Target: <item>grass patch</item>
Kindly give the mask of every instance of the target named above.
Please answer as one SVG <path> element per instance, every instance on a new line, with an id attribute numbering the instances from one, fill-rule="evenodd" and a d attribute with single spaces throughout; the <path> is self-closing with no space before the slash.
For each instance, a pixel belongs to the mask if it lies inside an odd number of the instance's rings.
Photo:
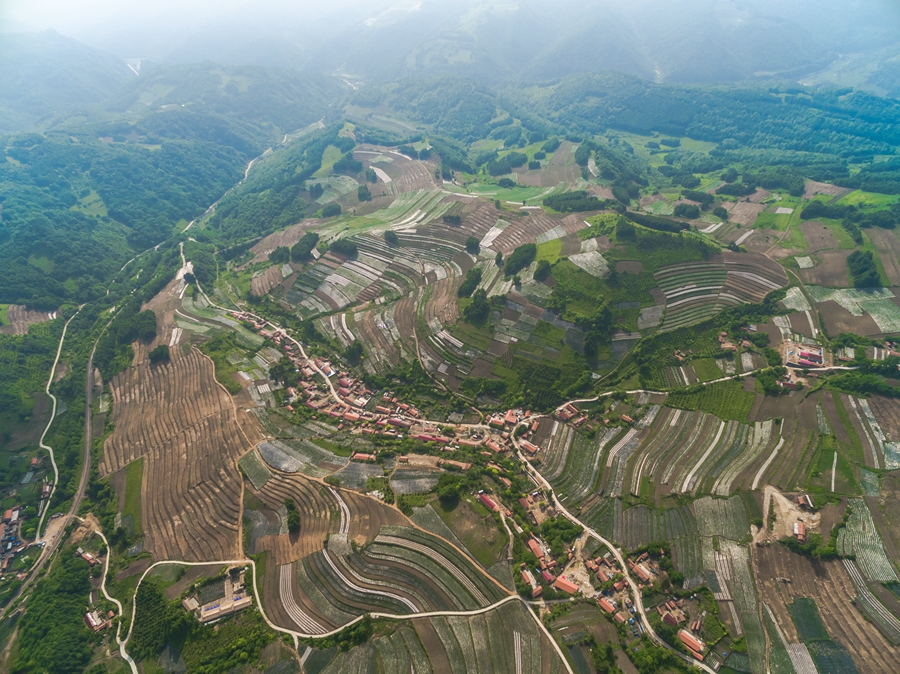
<path id="1" fill-rule="evenodd" d="M 561 239 L 556 239 L 540 244 L 537 247 L 536 261 L 547 260 L 551 265 L 559 259 L 561 251 Z"/>
<path id="2" fill-rule="evenodd" d="M 447 525 L 463 542 L 478 562 L 487 568 L 500 560 L 508 541 L 508 537 L 498 529 L 494 520 L 483 507 L 478 511 L 480 504 L 472 504 L 462 500 L 453 508 L 448 510 L 438 501 L 433 504 L 433 508 Z"/>
<path id="3" fill-rule="evenodd" d="M 741 381 L 730 380 L 708 386 L 692 387 L 672 392 L 665 403 L 672 407 L 694 411 L 698 410 L 708 412 L 724 420 L 732 420 L 748 423 L 749 414 L 755 401 L 756 393 L 744 391 Z"/>
<path id="4" fill-rule="evenodd" d="M 123 518 L 132 514 L 134 530 L 134 535 L 136 538 L 140 536 L 142 531 L 141 524 L 141 491 L 143 467 L 143 459 L 139 458 L 128 464 L 126 468 L 125 498 L 122 513 Z"/>
<path id="5" fill-rule="evenodd" d="M 329 451 L 338 456 L 349 457 L 353 452 L 352 448 L 340 445 L 323 438 L 311 438 L 310 441 L 323 449 Z"/>
<path id="6" fill-rule="evenodd" d="M 722 371 L 719 367 L 716 360 L 712 358 L 704 358 L 691 361 L 697 375 L 701 382 L 704 382 L 717 379 L 724 376 Z"/>
<path id="7" fill-rule="evenodd" d="M 779 214 L 771 212 L 764 212 L 759 214 L 754 224 L 754 228 L 775 229 L 775 230 L 782 231 L 787 228 L 792 217 L 788 214 Z"/>
<path id="8" fill-rule="evenodd" d="M 898 202 L 898 195 L 886 195 L 856 190 L 842 197 L 838 202 L 840 204 L 859 206 L 864 204 L 870 207 L 877 208 L 886 208 Z"/>

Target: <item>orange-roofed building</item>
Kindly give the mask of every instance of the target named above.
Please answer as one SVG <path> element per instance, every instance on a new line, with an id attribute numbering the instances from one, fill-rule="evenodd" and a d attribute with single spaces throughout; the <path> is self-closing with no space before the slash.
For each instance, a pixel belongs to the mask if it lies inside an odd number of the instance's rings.
<path id="1" fill-rule="evenodd" d="M 601 608 L 609 614 L 613 614 L 617 609 L 605 598 L 601 598 L 598 603 Z"/>
<path id="2" fill-rule="evenodd" d="M 578 586 L 571 582 L 567 580 L 562 576 L 559 576 L 554 583 L 554 587 L 559 590 L 573 595 L 579 592 Z"/>
<path id="3" fill-rule="evenodd" d="M 700 653 L 704 651 L 706 647 L 704 643 L 685 630 L 681 629 L 678 634 L 679 639 L 691 650 Z"/>

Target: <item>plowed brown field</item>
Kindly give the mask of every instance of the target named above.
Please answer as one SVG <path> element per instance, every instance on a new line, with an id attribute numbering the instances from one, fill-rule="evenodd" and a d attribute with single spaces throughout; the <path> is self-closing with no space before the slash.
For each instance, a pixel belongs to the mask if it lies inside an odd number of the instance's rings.
<path id="1" fill-rule="evenodd" d="M 239 532 L 241 501 L 241 480 L 236 460 L 260 439 L 255 428 L 245 416 L 238 417 L 230 398 L 215 380 L 213 363 L 195 348 L 186 355 L 174 348 L 171 363 L 153 366 L 143 360 L 116 376 L 111 383 L 115 432 L 107 439 L 100 465 L 101 476 L 107 476 L 140 456 L 145 460 L 141 492 L 143 529 L 146 537 L 144 547 L 157 559 L 180 559 L 191 561 L 228 558 L 240 553 Z"/>

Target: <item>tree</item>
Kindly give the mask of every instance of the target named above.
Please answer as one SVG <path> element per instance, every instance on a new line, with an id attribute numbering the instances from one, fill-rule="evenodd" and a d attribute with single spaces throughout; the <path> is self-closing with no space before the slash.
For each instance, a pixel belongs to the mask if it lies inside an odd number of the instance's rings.
<path id="1" fill-rule="evenodd" d="M 721 178 L 724 182 L 728 183 L 732 183 L 736 181 L 738 177 L 738 172 L 734 167 L 730 167 L 721 174 Z"/>
<path id="2" fill-rule="evenodd" d="M 536 244 L 532 243 L 526 243 L 516 248 L 506 261 L 504 272 L 506 276 L 513 276 L 533 262 L 536 256 Z"/>
<path id="3" fill-rule="evenodd" d="M 723 206 L 719 206 L 712 209 L 712 214 L 719 218 L 720 218 L 724 221 L 728 220 L 728 212 Z"/>
<path id="4" fill-rule="evenodd" d="M 354 340 L 347 348 L 345 352 L 345 357 L 348 363 L 354 366 L 358 365 L 363 355 L 363 344 L 358 340 Z"/>
<path id="5" fill-rule="evenodd" d="M 357 190 L 359 202 L 363 202 L 371 200 L 372 197 L 369 188 L 365 185 L 360 185 Z"/>
<path id="6" fill-rule="evenodd" d="M 164 362 L 169 362 L 170 358 L 169 346 L 165 344 L 160 344 L 149 352 L 149 359 L 152 364 L 156 364 Z"/>
<path id="7" fill-rule="evenodd" d="M 698 206 L 692 204 L 680 203 L 675 206 L 673 216 L 689 219 L 695 219 L 700 217 L 700 210 Z"/>
<path id="8" fill-rule="evenodd" d="M 465 246 L 467 252 L 473 255 L 477 255 L 480 251 L 480 243 L 479 239 L 473 236 L 470 236 L 466 239 Z"/>
<path id="9" fill-rule="evenodd" d="M 310 185 L 308 189 L 310 196 L 312 200 L 316 200 L 321 197 L 324 192 L 324 188 L 321 183 L 316 182 Z"/>
<path id="10" fill-rule="evenodd" d="M 551 271 L 551 266 L 548 260 L 543 259 L 538 261 L 534 276 L 535 281 L 543 281 L 550 275 Z"/>
<path id="11" fill-rule="evenodd" d="M 297 243 L 290 250 L 291 258 L 294 262 L 305 262 L 310 256 L 312 251 L 319 241 L 319 235 L 314 232 L 306 232 Z"/>
<path id="12" fill-rule="evenodd" d="M 299 512 L 293 500 L 291 499 L 286 499 L 284 504 L 287 510 L 287 523 L 288 529 L 291 534 L 295 534 L 299 532 L 301 527 L 300 516 Z"/>
<path id="13" fill-rule="evenodd" d="M 475 325 L 483 324 L 490 312 L 490 306 L 487 300 L 485 289 L 478 289 L 475 292 L 469 305 L 464 308 L 463 315 L 464 319 L 468 322 Z"/>
<path id="14" fill-rule="evenodd" d="M 284 246 L 279 246 L 269 253 L 268 259 L 275 264 L 283 264 L 288 262 L 291 257 L 291 250 Z"/>
<path id="15" fill-rule="evenodd" d="M 378 179 L 377 175 L 373 168 L 366 168 L 365 174 L 366 180 L 371 183 L 376 183 Z"/>
<path id="16" fill-rule="evenodd" d="M 322 208 L 322 217 L 325 218 L 334 217 L 340 215 L 342 211 L 341 206 L 335 202 L 331 202 Z"/>
<path id="17" fill-rule="evenodd" d="M 384 239 L 388 245 L 393 246 L 398 246 L 400 243 L 398 235 L 392 230 L 386 230 L 384 233 Z"/>
<path id="18" fill-rule="evenodd" d="M 495 258 L 495 262 L 498 267 L 504 266 L 503 265 L 503 258 L 502 254 L 499 250 L 496 254 Z"/>
<path id="19" fill-rule="evenodd" d="M 353 257 L 357 255 L 358 251 L 357 245 L 349 239 L 343 238 L 345 239 L 338 239 L 330 243 L 329 251 L 349 257 Z"/>

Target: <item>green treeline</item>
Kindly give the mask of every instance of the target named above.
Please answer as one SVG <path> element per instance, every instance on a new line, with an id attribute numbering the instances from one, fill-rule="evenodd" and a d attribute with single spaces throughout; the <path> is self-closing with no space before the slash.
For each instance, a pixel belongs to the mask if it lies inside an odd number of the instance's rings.
<path id="1" fill-rule="evenodd" d="M 482 280 L 482 269 L 475 267 L 468 271 L 466 277 L 460 286 L 457 292 L 459 297 L 470 297 Z"/>
<path id="2" fill-rule="evenodd" d="M 89 565 L 81 557 L 75 557 L 73 548 L 64 548 L 46 577 L 39 581 L 19 625 L 18 649 L 9 670 L 16 674 L 24 674 L 30 672 L 52 672 L 56 674 L 81 674 L 90 661 L 93 649 L 94 636 L 83 620 L 85 602 L 91 589 Z"/>
<path id="3" fill-rule="evenodd" d="M 880 276 L 872 252 L 856 250 L 848 256 L 847 261 L 848 269 L 855 288 L 860 288 L 881 287 L 881 283 Z"/>

